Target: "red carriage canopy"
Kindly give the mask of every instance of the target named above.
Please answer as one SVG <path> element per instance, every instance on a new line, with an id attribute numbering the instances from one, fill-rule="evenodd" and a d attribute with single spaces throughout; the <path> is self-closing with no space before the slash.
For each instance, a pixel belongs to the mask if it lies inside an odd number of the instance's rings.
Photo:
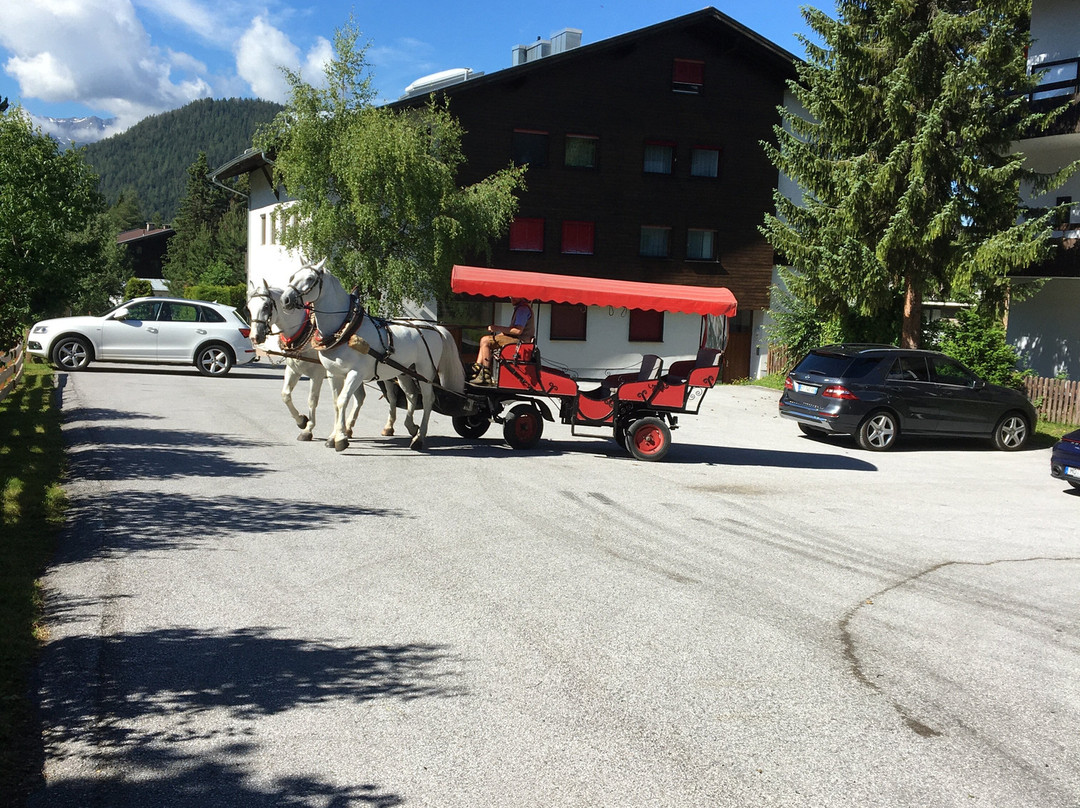
<path id="1" fill-rule="evenodd" d="M 632 309 L 679 312 L 689 314 L 734 316 L 737 310 L 737 302 L 731 291 L 723 287 L 707 287 L 639 282 L 455 265 L 452 272 L 451 289 L 457 293 L 494 297 L 520 297 L 535 301 L 621 307 Z"/>

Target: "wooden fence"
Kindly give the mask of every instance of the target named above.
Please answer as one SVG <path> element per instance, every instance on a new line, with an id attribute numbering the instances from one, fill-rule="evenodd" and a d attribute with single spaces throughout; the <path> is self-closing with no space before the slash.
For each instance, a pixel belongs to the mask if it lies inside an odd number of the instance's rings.
<path id="1" fill-rule="evenodd" d="M 1041 419 L 1062 424 L 1080 424 L 1080 382 L 1037 377 L 1030 377 L 1025 380 L 1025 392 L 1035 405 Z"/>
<path id="2" fill-rule="evenodd" d="M 0 354 L 0 402 L 2 402 L 15 387 L 22 373 L 25 355 L 23 346 L 20 344 L 10 351 Z"/>

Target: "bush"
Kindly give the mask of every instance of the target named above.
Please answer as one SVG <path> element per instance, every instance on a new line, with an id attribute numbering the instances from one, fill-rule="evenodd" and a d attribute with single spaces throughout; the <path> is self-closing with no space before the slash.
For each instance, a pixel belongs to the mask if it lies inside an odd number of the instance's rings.
<path id="1" fill-rule="evenodd" d="M 954 319 L 941 324 L 937 349 L 944 353 L 957 359 L 990 383 L 1006 386 L 1019 390 L 1023 388 L 1023 379 L 1032 372 L 1018 370 L 1019 356 L 1015 347 L 1007 343 L 1005 328 L 1001 322 L 972 308 L 960 310 Z"/>
<path id="2" fill-rule="evenodd" d="M 152 284 L 148 280 L 132 277 L 126 283 L 124 290 L 125 299 L 129 300 L 134 298 L 148 296 L 152 295 L 153 291 Z"/>
<path id="3" fill-rule="evenodd" d="M 210 301 L 232 306 L 241 310 L 245 310 L 247 298 L 247 287 L 241 284 L 224 286 L 203 284 L 186 287 L 185 296 L 190 299 Z"/>

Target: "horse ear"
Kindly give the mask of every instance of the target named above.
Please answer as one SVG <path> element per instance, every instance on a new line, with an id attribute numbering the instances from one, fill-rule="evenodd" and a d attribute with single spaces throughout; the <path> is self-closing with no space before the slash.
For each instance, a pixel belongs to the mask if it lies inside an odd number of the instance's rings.
<path id="1" fill-rule="evenodd" d="M 264 277 L 261 280 L 262 286 L 262 288 L 269 290 L 269 285 Z"/>

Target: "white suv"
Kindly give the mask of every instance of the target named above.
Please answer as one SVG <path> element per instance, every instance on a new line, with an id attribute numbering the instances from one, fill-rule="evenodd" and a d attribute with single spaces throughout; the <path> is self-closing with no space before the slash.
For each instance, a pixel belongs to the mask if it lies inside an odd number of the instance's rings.
<path id="1" fill-rule="evenodd" d="M 27 347 L 28 353 L 47 359 L 62 370 L 73 371 L 84 369 L 91 361 L 184 364 L 194 364 L 203 375 L 223 376 L 236 364 L 247 364 L 255 358 L 255 350 L 249 339 L 250 327 L 236 309 L 222 304 L 162 297 L 136 298 L 124 303 L 101 317 L 82 316 L 51 319 L 36 323 L 30 331 Z"/>

